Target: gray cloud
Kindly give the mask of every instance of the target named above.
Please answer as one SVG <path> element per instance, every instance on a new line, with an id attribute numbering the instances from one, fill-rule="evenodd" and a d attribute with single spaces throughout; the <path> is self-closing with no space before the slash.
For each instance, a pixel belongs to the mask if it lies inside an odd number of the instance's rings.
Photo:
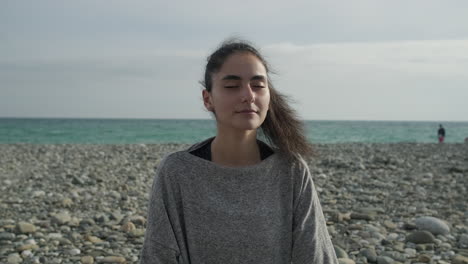
<path id="1" fill-rule="evenodd" d="M 199 84 L 206 56 L 223 39 L 235 32 L 260 45 L 280 75 L 274 77 L 278 87 L 295 98 L 301 115 L 309 119 L 358 119 L 467 120 L 468 109 L 462 98 L 468 98 L 466 90 L 468 61 L 468 21 L 465 12 L 468 7 L 467 1 L 442 2 L 433 0 L 397 1 L 355 0 L 339 2 L 321 1 L 298 1 L 281 2 L 241 0 L 225 9 L 219 1 L 177 2 L 169 4 L 158 1 L 94 1 L 88 0 L 69 2 L 45 0 L 41 1 L 6 1 L 0 11 L 0 116 L 31 116 L 205 118 L 210 117 L 202 108 Z"/>

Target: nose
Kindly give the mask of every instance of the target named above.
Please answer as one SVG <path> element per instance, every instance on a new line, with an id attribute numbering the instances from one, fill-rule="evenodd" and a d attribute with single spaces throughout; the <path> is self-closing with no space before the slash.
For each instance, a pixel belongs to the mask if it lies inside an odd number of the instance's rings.
<path id="1" fill-rule="evenodd" d="M 252 89 L 249 83 L 245 84 L 244 84 L 242 88 L 241 93 L 242 102 L 253 102 L 255 99 L 255 94 Z"/>

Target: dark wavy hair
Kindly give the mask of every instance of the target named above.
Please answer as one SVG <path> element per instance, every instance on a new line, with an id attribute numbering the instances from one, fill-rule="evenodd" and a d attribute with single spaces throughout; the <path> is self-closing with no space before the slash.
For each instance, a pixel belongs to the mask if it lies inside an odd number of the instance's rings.
<path id="1" fill-rule="evenodd" d="M 276 90 L 273 85 L 270 76 L 272 72 L 269 65 L 265 59 L 255 47 L 249 42 L 235 38 L 231 38 L 223 42 L 207 59 L 204 77 L 204 81 L 200 82 L 208 92 L 212 92 L 212 76 L 219 71 L 226 60 L 229 56 L 235 53 L 250 53 L 257 57 L 263 64 L 267 73 L 268 85 L 270 92 L 270 103 L 268 112 L 265 120 L 261 126 L 261 132 L 269 144 L 290 155 L 299 154 L 303 156 L 308 156 L 312 154 L 312 149 L 306 138 L 303 123 L 298 117 L 296 111 L 289 106 L 290 99 Z"/>

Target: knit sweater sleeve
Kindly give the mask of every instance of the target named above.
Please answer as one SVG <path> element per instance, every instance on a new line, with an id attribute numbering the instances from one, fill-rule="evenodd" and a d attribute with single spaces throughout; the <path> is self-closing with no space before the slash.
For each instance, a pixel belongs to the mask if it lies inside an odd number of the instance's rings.
<path id="1" fill-rule="evenodd" d="M 338 262 L 331 240 L 328 233 L 325 220 L 315 187 L 309 170 L 305 161 L 301 161 L 301 177 L 300 182 L 297 188 L 299 192 L 298 197 L 294 206 L 293 227 L 292 264 L 337 264 Z"/>
<path id="2" fill-rule="evenodd" d="M 148 218 L 144 242 L 141 254 L 141 264 L 172 264 L 179 263 L 179 257 L 180 253 L 175 234 L 174 226 L 171 220 L 171 204 L 175 204 L 172 187 L 170 183 L 170 174 L 165 167 L 165 158 L 160 163 L 156 172 L 151 191 L 148 212 Z"/>

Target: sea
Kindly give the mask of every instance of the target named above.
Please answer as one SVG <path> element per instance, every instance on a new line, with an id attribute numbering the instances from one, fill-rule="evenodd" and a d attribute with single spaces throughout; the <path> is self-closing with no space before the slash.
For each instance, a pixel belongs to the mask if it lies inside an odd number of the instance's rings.
<path id="1" fill-rule="evenodd" d="M 49 118 L 0 118 L 0 144 L 24 143 L 43 144 L 140 144 L 163 143 L 195 143 L 217 134 L 215 120 L 187 119 L 71 119 Z M 404 142 L 427 143 L 438 143 L 437 131 L 441 123 L 446 131 L 445 143 L 463 143 L 468 136 L 468 122 L 402 121 L 345 121 L 305 120 L 306 135 L 311 143 L 350 143 L 354 142 L 371 143 L 399 143 Z"/>

